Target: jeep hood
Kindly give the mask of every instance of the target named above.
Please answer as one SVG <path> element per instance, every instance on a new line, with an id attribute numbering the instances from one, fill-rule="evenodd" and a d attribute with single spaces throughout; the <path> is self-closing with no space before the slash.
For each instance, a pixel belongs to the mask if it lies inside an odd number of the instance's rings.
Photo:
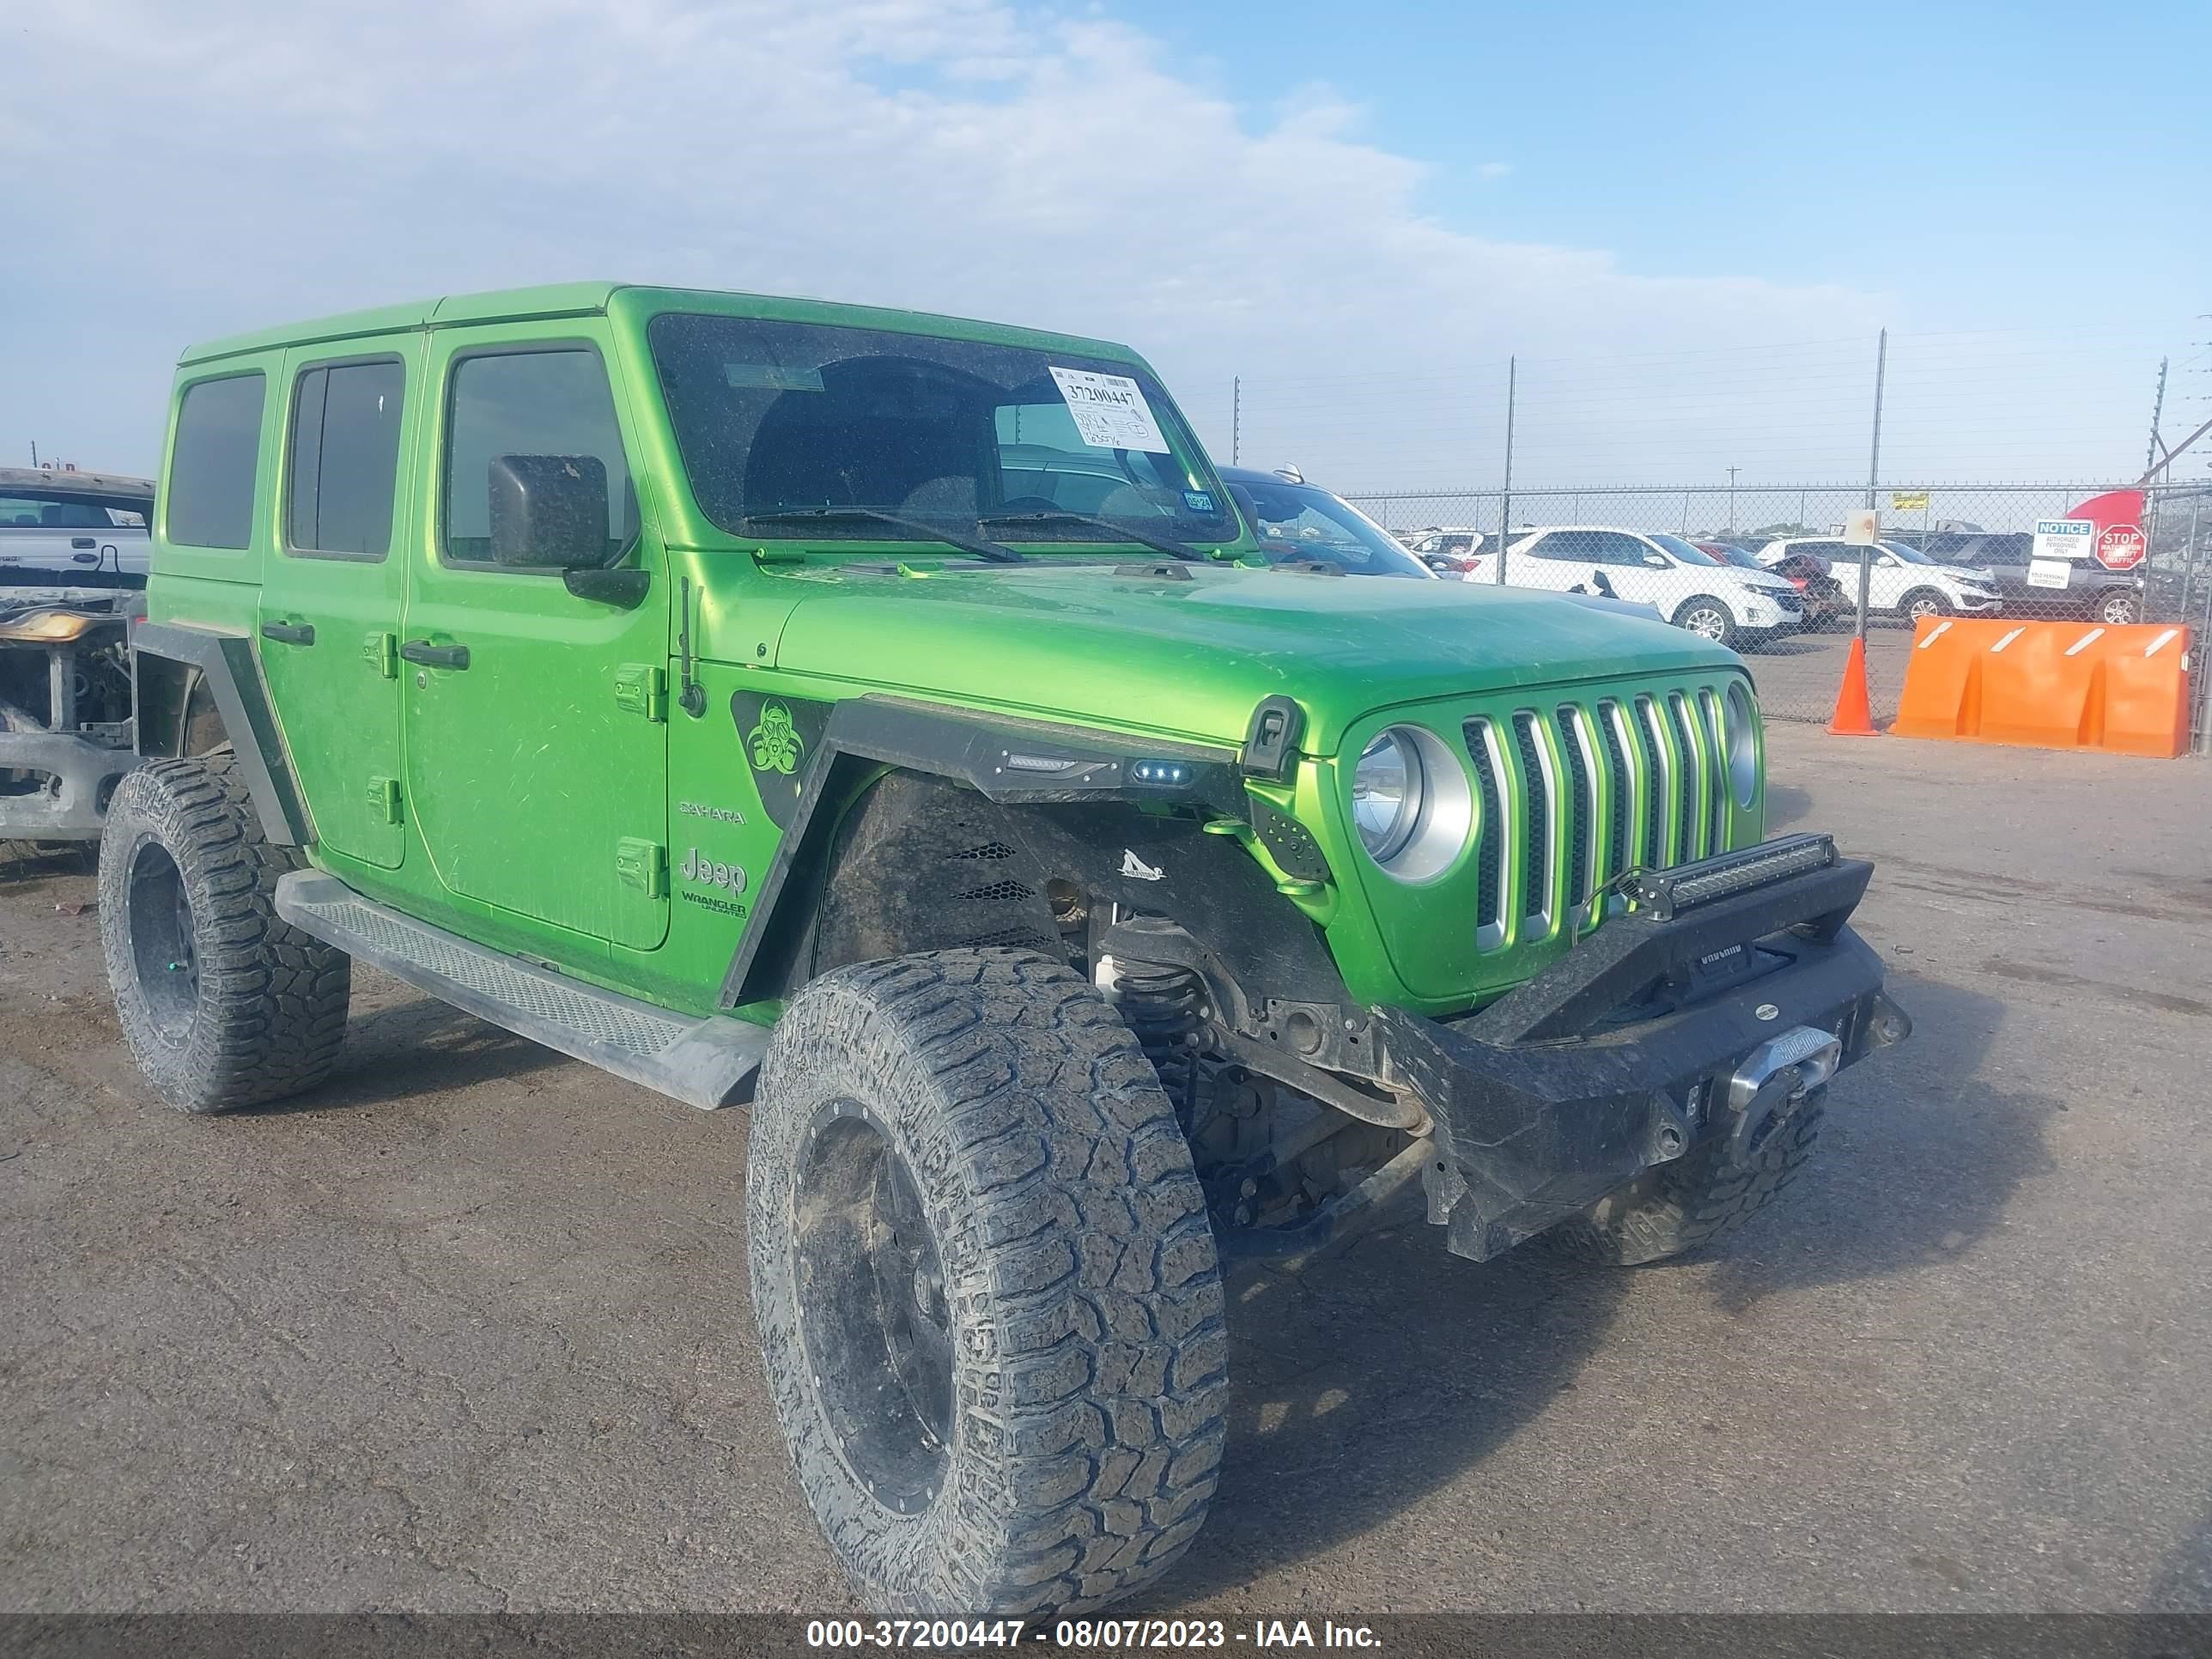
<path id="1" fill-rule="evenodd" d="M 1093 563 L 1053 566 L 1042 561 L 1013 569 L 951 568 L 923 577 L 828 570 L 779 578 L 800 589 L 775 649 L 776 667 L 882 690 L 1012 709 L 1026 715 L 1217 743 L 1241 743 L 1256 702 L 1271 695 L 1290 695 L 1306 712 L 1305 752 L 1334 753 L 1348 723 L 1375 709 L 1440 697 L 1732 665 L 1734 655 L 1659 622 L 1608 614 L 1554 594 L 1464 583 L 1307 574 L 1239 567 L 1170 567 L 1188 580 Z"/>

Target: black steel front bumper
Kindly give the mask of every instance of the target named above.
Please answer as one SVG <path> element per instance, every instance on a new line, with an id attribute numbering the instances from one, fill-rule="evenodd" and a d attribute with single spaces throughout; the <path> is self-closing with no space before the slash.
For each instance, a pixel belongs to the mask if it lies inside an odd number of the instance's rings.
<path id="1" fill-rule="evenodd" d="M 1787 1034 L 1806 1047 L 1834 1038 L 1813 1079 L 1908 1036 L 1911 1022 L 1883 994 L 1880 959 L 1846 925 L 1872 874 L 1869 864 L 1838 860 L 1674 914 L 1666 904 L 1615 915 L 1549 969 L 1479 1013 L 1435 1021 L 1385 1008 L 1377 1016 L 1389 1082 L 1419 1098 L 1434 1121 L 1433 1153 L 1422 1168 L 1431 1221 L 1446 1226 L 1449 1250 L 1484 1261 L 1565 1218 L 1650 1167 L 1679 1158 L 1706 1137 L 1741 1132 L 1746 1112 L 1774 1109 L 1774 1097 L 1747 1102 L 1741 1068 Z"/>

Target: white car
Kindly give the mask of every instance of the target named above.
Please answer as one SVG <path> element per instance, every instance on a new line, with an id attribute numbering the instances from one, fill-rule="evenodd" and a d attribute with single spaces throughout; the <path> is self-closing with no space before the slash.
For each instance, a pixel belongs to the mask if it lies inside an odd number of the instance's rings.
<path id="1" fill-rule="evenodd" d="M 1917 550 L 1902 543 L 1877 542 L 1872 549 L 1868 568 L 1868 612 L 1914 621 L 1923 616 L 1996 614 L 2002 604 L 1990 570 L 1942 564 Z M 1795 538 L 1773 540 L 1753 550 L 1761 565 L 1772 565 L 1792 554 L 1811 554 L 1828 562 L 1847 606 L 1856 609 L 1862 550 L 1835 538 Z"/>
<path id="2" fill-rule="evenodd" d="M 1553 526 L 1519 531 L 1504 552 L 1504 582 L 1516 586 L 1595 594 L 1654 606 L 1667 621 L 1716 642 L 1746 649 L 1798 630 L 1802 625 L 1802 604 L 1796 586 L 1780 576 L 1728 565 L 1679 537 L 1604 526 Z M 1491 555 L 1479 556 L 1463 579 L 1476 583 L 1498 580 Z"/>

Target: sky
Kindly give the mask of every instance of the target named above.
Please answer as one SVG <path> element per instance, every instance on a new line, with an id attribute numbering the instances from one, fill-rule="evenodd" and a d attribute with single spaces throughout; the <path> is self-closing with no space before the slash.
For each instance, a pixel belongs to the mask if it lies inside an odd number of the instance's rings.
<path id="1" fill-rule="evenodd" d="M 441 293 L 581 277 L 676 283 L 927 308 L 1124 339 L 1147 354 L 1214 453 L 1363 490 L 1494 487 L 1503 475 L 1510 358 L 1517 485 L 1845 482 L 1868 474 L 1878 334 L 1887 329 L 1882 470 L 1887 480 L 2124 479 L 2142 470 L 2160 358 L 2172 361 L 2164 429 L 2176 441 L 2212 411 L 2212 229 L 2201 209 L 2212 7 L 2154 0 L 2101 34 L 2059 6 L 1660 7 L 1595 0 L 1576 8 L 1130 0 L 1043 7 L 986 0 L 401 0 L 312 9 L 246 0 L 0 0 L 0 145 L 19 194 L 0 242 L 0 465 L 56 455 L 102 471 L 153 471 L 170 368 L 185 343 L 254 326 Z M 2209 437 L 2177 474 L 2203 478 Z"/>

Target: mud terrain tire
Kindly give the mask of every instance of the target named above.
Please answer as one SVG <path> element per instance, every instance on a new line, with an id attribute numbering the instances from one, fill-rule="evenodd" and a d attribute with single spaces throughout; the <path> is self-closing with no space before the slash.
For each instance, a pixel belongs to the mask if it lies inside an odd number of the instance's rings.
<path id="1" fill-rule="evenodd" d="M 1187 1145 L 1152 1067 L 1125 1024 L 1081 977 L 1037 954 L 980 949 L 944 951 L 839 968 L 795 995 L 775 1030 L 753 1108 L 746 1198 L 750 1283 L 766 1372 L 802 1489 L 836 1553 L 873 1609 L 936 1617 L 1094 1609 L 1151 1583 L 1180 1557 L 1205 1519 L 1224 1440 L 1226 1341 L 1216 1248 Z"/>
<path id="2" fill-rule="evenodd" d="M 349 994 L 350 958 L 280 920 L 271 902 L 276 880 L 302 862 L 292 850 L 267 843 L 231 756 L 152 762 L 124 777 L 114 793 L 100 844 L 97 890 L 103 952 L 120 1025 L 130 1050 L 155 1089 L 171 1105 L 192 1113 L 216 1113 L 292 1096 L 320 1082 L 331 1068 L 343 1041 Z"/>
<path id="3" fill-rule="evenodd" d="M 1745 1162 L 1730 1158 L 1727 1135 L 1709 1136 L 1677 1160 L 1654 1167 L 1542 1236 L 1548 1247 L 1576 1259 L 1607 1266 L 1638 1266 L 1680 1255 L 1735 1231 L 1786 1188 L 1812 1153 L 1823 1111 L 1823 1096 L 1816 1091 L 1790 1109 Z"/>

